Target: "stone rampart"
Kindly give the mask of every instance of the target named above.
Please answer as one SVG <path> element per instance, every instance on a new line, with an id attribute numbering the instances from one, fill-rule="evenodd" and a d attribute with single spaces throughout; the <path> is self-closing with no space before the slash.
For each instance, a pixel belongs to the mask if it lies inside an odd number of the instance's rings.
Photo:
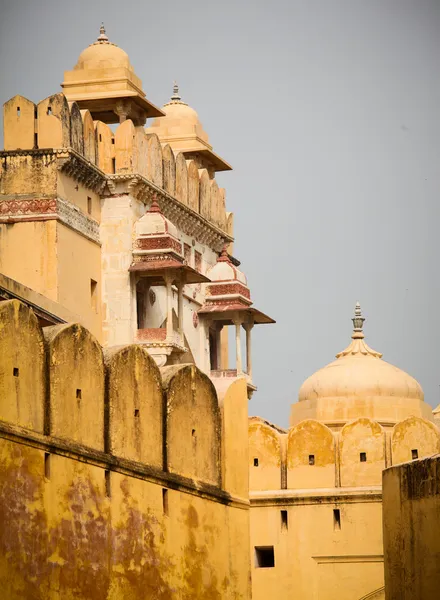
<path id="1" fill-rule="evenodd" d="M 0 587 L 7 600 L 79 598 L 86 600 L 200 598 L 249 599 L 249 506 L 246 486 L 240 488 L 237 478 L 246 472 L 246 457 L 233 452 L 239 434 L 246 449 L 246 410 L 240 408 L 233 423 L 230 401 L 236 401 L 240 407 L 247 407 L 246 386 L 235 386 L 222 409 L 211 381 L 193 365 L 176 366 L 160 371 L 145 350 L 135 345 L 103 350 L 92 335 L 80 325 L 70 324 L 41 328 L 33 312 L 17 300 L 0 302 L 0 556 Z"/>

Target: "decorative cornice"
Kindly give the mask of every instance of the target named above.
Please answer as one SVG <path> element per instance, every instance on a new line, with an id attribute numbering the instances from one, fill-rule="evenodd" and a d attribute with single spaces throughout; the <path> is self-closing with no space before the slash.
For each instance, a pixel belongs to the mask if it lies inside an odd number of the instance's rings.
<path id="1" fill-rule="evenodd" d="M 159 205 L 165 217 L 169 219 L 179 229 L 188 235 L 195 238 L 199 243 L 208 245 L 217 251 L 221 250 L 225 243 L 229 243 L 234 240 L 231 236 L 217 227 L 188 206 L 184 204 L 139 174 L 116 174 L 107 176 L 107 183 L 111 194 L 122 193 L 116 184 L 121 183 L 127 185 L 127 192 L 138 200 L 147 204 L 155 200 Z"/>
<path id="2" fill-rule="evenodd" d="M 98 222 L 86 215 L 74 204 L 64 199 L 58 198 L 23 198 L 5 199 L 3 201 L 0 195 L 0 223 L 16 223 L 30 221 L 40 221 L 57 220 L 74 230 L 95 243 L 100 244 L 99 233 L 99 226 Z"/>

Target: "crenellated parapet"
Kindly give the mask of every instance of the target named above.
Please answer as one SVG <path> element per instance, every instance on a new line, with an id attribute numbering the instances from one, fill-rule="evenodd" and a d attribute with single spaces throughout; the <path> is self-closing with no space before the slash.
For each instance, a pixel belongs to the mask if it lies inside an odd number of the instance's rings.
<path id="1" fill-rule="evenodd" d="M 55 185 L 40 184 L 48 178 L 41 163 L 41 157 L 46 157 L 45 162 L 56 159 L 58 168 L 79 183 L 103 195 L 107 180 L 110 193 L 114 193 L 114 177 L 123 177 L 146 202 L 154 192 L 162 198 L 164 204 L 173 204 L 175 214 L 187 215 L 204 230 L 211 230 L 215 237 L 222 237 L 223 244 L 232 242 L 232 229 L 229 216 L 226 212 L 224 189 L 220 189 L 212 173 L 198 165 L 197 161 L 165 143 L 154 133 L 128 119 L 120 123 L 113 132 L 107 124 L 93 119 L 89 110 L 81 110 L 76 102 L 68 102 L 64 94 L 60 93 L 49 97 L 36 104 L 21 96 L 15 96 L 4 104 L 4 151 L 0 152 L 4 170 L 0 173 L 3 194 L 36 193 L 40 187 L 46 191 Z M 14 169 L 8 171 L 8 162 L 14 161 Z M 8 177 L 13 177 L 12 185 L 8 185 Z M 194 227 L 186 228 L 194 236 Z M 215 244 L 220 248 L 222 243 Z"/>
<path id="2" fill-rule="evenodd" d="M 91 460 L 105 468 L 131 470 L 139 475 L 149 473 L 155 481 L 170 481 L 189 489 L 202 485 L 220 499 L 226 500 L 223 472 L 233 480 L 236 457 L 221 449 L 235 443 L 236 431 L 229 430 L 235 407 L 227 405 L 221 413 L 216 391 L 210 379 L 193 365 L 179 365 L 159 370 L 151 356 L 141 346 L 131 345 L 103 350 L 91 333 L 79 324 L 65 324 L 41 328 L 32 310 L 17 300 L 0 302 L 0 380 L 3 386 L 0 401 L 0 437 L 31 440 L 49 452 L 62 453 L 70 452 L 86 461 Z M 235 401 L 246 407 L 247 399 L 244 385 L 241 400 L 235 391 Z M 229 429 L 225 430 L 221 419 L 226 419 Z M 247 416 L 243 413 L 243 424 Z"/>
<path id="3" fill-rule="evenodd" d="M 17 300 L 0 302 L 0 514 L 9 527 L 0 530 L 2 590 L 7 598 L 45 598 L 53 595 L 80 598 L 124 597 L 133 599 L 186 597 L 188 589 L 196 598 L 248 598 L 249 576 L 237 567 L 241 561 L 250 565 L 248 544 L 249 512 L 246 453 L 247 403 L 246 387 L 242 381 L 231 385 L 221 403 L 210 380 L 193 365 L 176 366 L 160 371 L 151 357 L 140 346 L 132 345 L 103 350 L 87 329 L 75 323 L 41 328 L 32 310 Z"/>
<path id="4" fill-rule="evenodd" d="M 251 490 L 308 490 L 330 488 L 358 488 L 380 486 L 382 481 L 382 471 L 386 468 L 399 463 L 429 456 L 440 452 L 440 431 L 434 423 L 418 416 L 412 416 L 396 424 L 392 430 L 386 430 L 375 420 L 363 417 L 347 422 L 340 431 L 334 431 L 323 423 L 313 419 L 304 420 L 285 432 L 257 417 L 251 418 L 249 422 L 249 462 Z"/>

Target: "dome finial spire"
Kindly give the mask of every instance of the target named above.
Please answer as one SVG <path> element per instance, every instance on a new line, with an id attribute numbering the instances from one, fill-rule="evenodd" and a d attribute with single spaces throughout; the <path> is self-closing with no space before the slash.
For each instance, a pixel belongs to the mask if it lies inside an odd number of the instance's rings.
<path id="1" fill-rule="evenodd" d="M 352 340 L 349 346 L 344 350 L 336 355 L 337 358 L 341 358 L 350 355 L 359 355 L 370 356 L 378 358 L 382 358 L 382 354 L 370 348 L 364 341 L 363 324 L 365 319 L 362 315 L 361 307 L 359 302 L 357 302 L 355 308 L 355 313 L 352 319 L 354 328 L 352 335 Z"/>
<path id="2" fill-rule="evenodd" d="M 97 37 L 97 41 L 101 41 L 105 42 L 108 41 L 108 37 L 107 37 L 105 28 L 104 23 L 105 22 L 102 22 L 100 28 L 100 34 L 98 38 Z"/>
<path id="3" fill-rule="evenodd" d="M 174 81 L 173 84 L 173 95 L 171 96 L 171 100 L 174 101 L 179 101 L 181 100 L 181 96 L 179 94 L 179 87 L 176 81 Z"/>
<path id="4" fill-rule="evenodd" d="M 359 302 L 357 302 L 355 308 L 355 314 L 352 320 L 354 328 L 353 334 L 352 338 L 357 338 L 364 337 L 363 330 L 363 324 L 365 319 L 362 315 L 361 307 Z"/>

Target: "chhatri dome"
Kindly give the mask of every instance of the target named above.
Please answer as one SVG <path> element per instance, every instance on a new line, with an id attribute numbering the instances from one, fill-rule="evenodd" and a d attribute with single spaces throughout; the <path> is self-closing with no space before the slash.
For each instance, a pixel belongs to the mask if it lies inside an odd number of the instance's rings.
<path id="1" fill-rule="evenodd" d="M 354 327 L 351 344 L 336 356 L 336 360 L 319 370 L 307 379 L 300 388 L 298 402 L 292 405 L 290 422 L 293 426 L 303 419 L 310 418 L 319 420 L 334 428 L 338 428 L 350 420 L 362 417 L 367 417 L 377 420 L 384 426 L 391 426 L 403 419 L 413 415 L 432 419 L 432 408 L 424 402 L 423 390 L 417 381 L 404 371 L 382 360 L 382 354 L 370 348 L 365 342 L 363 330 L 364 319 L 358 302 L 353 320 Z"/>
<path id="2" fill-rule="evenodd" d="M 100 28 L 100 34 L 96 41 L 89 45 L 86 49 L 82 51 L 74 68 L 75 69 L 96 69 L 120 67 L 133 71 L 129 58 L 127 53 L 109 40 L 106 34 L 104 23 Z"/>
<path id="3" fill-rule="evenodd" d="M 169 144 L 175 153 L 182 152 L 187 159 L 196 159 L 199 168 L 206 168 L 213 172 L 231 170 L 231 166 L 219 156 L 213 152 L 208 135 L 205 131 L 195 110 L 182 100 L 177 83 L 174 81 L 173 94 L 168 102 L 161 108 L 166 117 L 156 118 L 146 132 L 158 134 L 162 144 Z"/>
<path id="4" fill-rule="evenodd" d="M 94 120 L 100 120 L 108 124 L 120 122 L 131 118 L 136 125 L 144 125 L 147 118 L 163 116 L 163 112 L 147 100 L 145 93 L 142 89 L 142 81 L 136 76 L 127 53 L 109 40 L 103 23 L 98 38 L 81 52 L 73 70 L 65 72 L 62 85 L 63 91 L 69 102 L 76 101 L 81 109 L 89 109 Z"/>

